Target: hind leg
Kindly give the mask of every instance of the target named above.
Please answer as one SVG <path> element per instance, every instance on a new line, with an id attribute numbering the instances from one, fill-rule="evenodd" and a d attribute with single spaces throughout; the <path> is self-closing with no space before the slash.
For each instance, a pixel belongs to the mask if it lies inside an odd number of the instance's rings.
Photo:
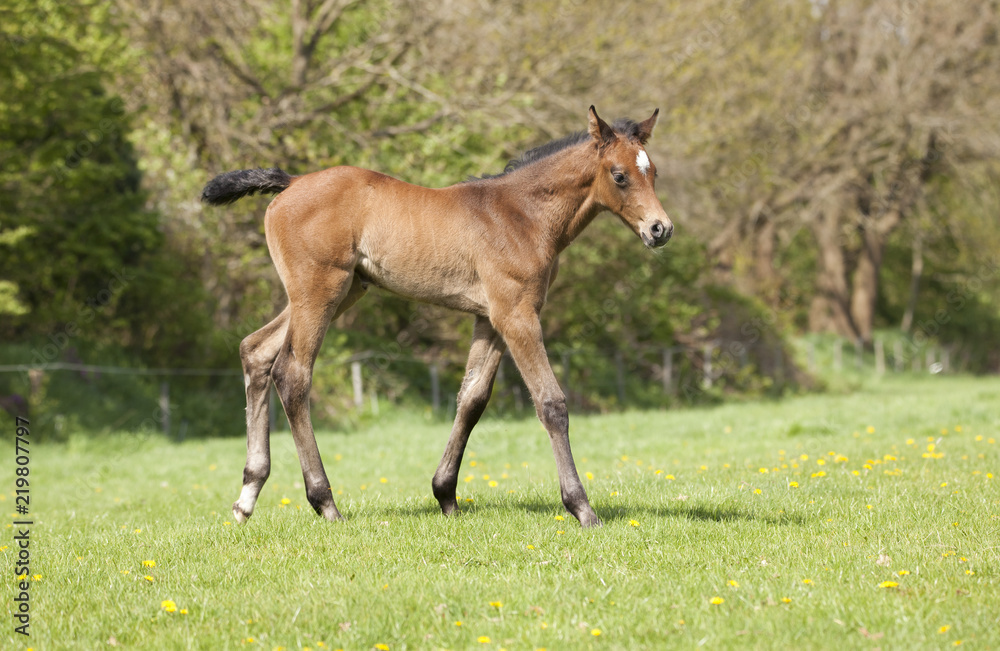
<path id="1" fill-rule="evenodd" d="M 445 515 L 452 515 L 457 511 L 456 488 L 460 466 L 469 437 L 485 409 L 490 398 L 496 373 L 506 346 L 487 318 L 477 317 L 472 346 L 470 350 L 465 377 L 458 395 L 456 418 L 443 456 L 432 481 L 433 492 Z"/>
<path id="2" fill-rule="evenodd" d="M 308 500 L 318 514 L 331 521 L 343 519 L 334 501 L 312 428 L 309 403 L 313 366 L 330 321 L 363 295 L 364 289 L 359 279 L 351 271 L 337 270 L 325 274 L 311 283 L 308 295 L 302 295 L 290 290 L 290 317 L 287 332 L 272 369 L 272 376 L 290 425 L 300 462 Z"/>
<path id="3" fill-rule="evenodd" d="M 234 518 L 241 523 L 246 521 L 252 514 L 260 492 L 269 475 L 270 469 L 269 426 L 269 412 L 268 397 L 271 369 L 285 338 L 289 317 L 289 310 L 286 306 L 279 316 L 263 328 L 246 337 L 240 345 L 240 354 L 244 371 L 247 403 L 246 411 L 247 431 L 247 460 L 243 475 L 243 486 L 239 497 L 232 507 Z"/>

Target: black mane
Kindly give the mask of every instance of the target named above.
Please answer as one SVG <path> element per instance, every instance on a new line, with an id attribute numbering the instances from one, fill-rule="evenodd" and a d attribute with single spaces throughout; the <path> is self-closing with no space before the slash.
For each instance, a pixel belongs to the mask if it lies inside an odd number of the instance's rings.
<path id="1" fill-rule="evenodd" d="M 471 177 L 470 180 L 478 180 L 502 177 L 516 170 L 548 157 L 560 151 L 587 141 L 591 137 L 587 131 L 580 131 L 570 135 L 557 139 L 527 151 L 518 158 L 510 160 L 502 171 L 496 174 L 487 174 L 481 177 Z M 612 123 L 613 130 L 620 136 L 630 140 L 638 140 L 639 125 L 636 121 L 626 118 L 619 118 Z"/>

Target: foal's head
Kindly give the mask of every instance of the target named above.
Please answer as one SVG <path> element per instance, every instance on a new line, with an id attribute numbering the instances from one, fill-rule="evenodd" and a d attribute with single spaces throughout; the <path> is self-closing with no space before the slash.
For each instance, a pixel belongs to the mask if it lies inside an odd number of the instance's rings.
<path id="1" fill-rule="evenodd" d="M 673 233 L 673 226 L 655 193 L 654 188 L 656 169 L 646 153 L 644 146 L 651 134 L 657 120 L 658 109 L 654 111 L 651 117 L 640 123 L 628 122 L 626 128 L 617 130 L 602 120 L 592 105 L 589 110 L 589 133 L 598 149 L 599 169 L 594 188 L 596 201 L 622 219 L 643 241 L 650 248 L 657 248 L 667 243 Z"/>

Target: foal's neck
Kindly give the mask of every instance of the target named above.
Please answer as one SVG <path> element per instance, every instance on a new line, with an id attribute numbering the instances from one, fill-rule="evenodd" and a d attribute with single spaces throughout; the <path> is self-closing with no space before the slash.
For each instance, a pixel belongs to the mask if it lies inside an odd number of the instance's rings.
<path id="1" fill-rule="evenodd" d="M 531 218 L 541 225 L 554 246 L 556 255 L 566 248 L 582 231 L 602 209 L 592 198 L 592 189 L 599 167 L 598 154 L 590 141 L 565 149 L 517 171 L 516 186 L 524 208 Z"/>

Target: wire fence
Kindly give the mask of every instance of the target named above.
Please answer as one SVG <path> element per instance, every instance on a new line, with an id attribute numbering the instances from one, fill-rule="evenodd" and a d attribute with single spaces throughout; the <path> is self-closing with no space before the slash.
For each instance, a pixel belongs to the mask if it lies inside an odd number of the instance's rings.
<path id="1" fill-rule="evenodd" d="M 766 379 L 769 387 L 781 387 L 802 377 L 850 374 L 880 376 L 893 373 L 919 373 L 942 374 L 963 370 L 968 361 L 950 347 L 928 344 L 918 346 L 901 338 L 876 340 L 869 346 L 841 338 L 800 339 L 790 349 L 785 346 L 725 339 L 713 339 L 698 346 L 643 346 L 625 350 L 551 350 L 550 363 L 572 407 L 584 411 L 627 407 L 663 408 L 705 393 L 740 389 L 739 382 L 747 375 Z M 321 400 L 377 418 L 384 403 L 395 404 L 404 399 L 423 404 L 436 414 L 453 417 L 456 396 L 464 370 L 457 364 L 402 355 L 387 356 L 376 351 L 363 351 L 347 358 L 318 360 L 317 371 L 340 379 L 322 387 Z M 49 373 L 76 372 L 80 382 L 92 382 L 104 375 L 143 376 L 160 379 L 155 421 L 166 435 L 175 434 L 177 404 L 171 398 L 175 378 L 216 377 L 227 390 L 227 400 L 216 408 L 227 408 L 242 395 L 242 370 L 231 368 L 147 368 L 64 362 L 0 365 L 0 374 L 23 373 L 29 378 L 27 395 L 0 395 L 0 406 L 13 414 L 37 403 L 31 395 Z M 519 413 L 531 408 L 530 399 L 512 360 L 505 355 L 498 370 L 492 401 L 501 411 Z M 286 428 L 272 391 L 272 429 Z M 182 432 L 187 430 L 187 417 L 178 424 Z M 226 377 L 239 378 L 231 387 Z"/>

